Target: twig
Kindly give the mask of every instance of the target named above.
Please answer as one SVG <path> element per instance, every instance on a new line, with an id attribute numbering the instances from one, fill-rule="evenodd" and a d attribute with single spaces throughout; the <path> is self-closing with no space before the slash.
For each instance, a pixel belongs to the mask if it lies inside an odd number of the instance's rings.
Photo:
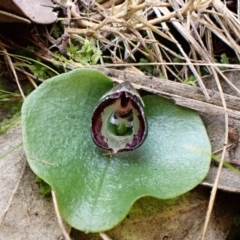
<path id="1" fill-rule="evenodd" d="M 159 62 L 155 62 L 153 63 L 128 63 L 110 64 L 106 63 L 105 62 L 104 67 L 119 67 L 136 66 L 154 66 L 163 65 L 167 65 L 172 66 L 170 65 L 177 66 L 185 66 L 189 65 L 188 63 L 184 63 L 172 62 L 172 63 L 167 62 L 157 63 Z M 214 63 L 208 63 L 201 61 L 199 61 L 195 63 L 192 63 L 192 65 L 197 66 L 212 66 L 230 68 L 238 70 L 240 69 L 240 64 L 232 64 Z M 99 65 L 92 65 L 93 67 L 97 67 Z M 46 57 L 45 59 L 47 60 Z M 43 57 L 42 55 L 41 57 Z"/>
<path id="2" fill-rule="evenodd" d="M 65 4 L 61 3 L 61 1 L 57 0 L 53 0 L 53 2 L 58 4 L 64 9 L 66 9 L 67 16 L 64 28 L 64 32 L 61 37 L 60 37 L 55 41 L 55 45 L 51 47 L 57 46 L 61 54 L 67 55 L 67 46 L 69 37 L 68 30 L 70 25 L 71 19 L 71 14 L 72 2 L 67 1 Z"/>
<path id="3" fill-rule="evenodd" d="M 153 19 L 153 20 L 148 21 L 149 25 L 153 25 L 163 22 L 165 22 L 171 19 L 172 18 L 177 17 L 179 15 L 184 15 L 189 8 L 191 4 L 191 1 L 188 1 L 182 8 L 172 12 L 162 17 Z M 136 26 L 137 29 L 141 29 L 145 26 L 141 23 Z"/>
<path id="4" fill-rule="evenodd" d="M 201 92 L 200 88 L 180 83 L 153 77 L 142 75 L 127 71 L 123 71 L 112 69 L 100 67 L 95 67 L 109 76 L 116 82 L 129 81 L 135 85 L 135 87 L 163 96 L 170 98 L 176 102 L 176 104 L 197 110 L 205 113 L 219 115 L 224 115 L 226 111 L 229 115 L 229 116 L 235 119 L 240 119 L 240 98 L 226 94 L 223 95 L 226 100 L 227 109 L 225 111 L 222 106 L 221 97 L 219 92 L 207 89 L 207 91 L 210 97 L 210 101 L 206 101 L 205 97 Z"/>

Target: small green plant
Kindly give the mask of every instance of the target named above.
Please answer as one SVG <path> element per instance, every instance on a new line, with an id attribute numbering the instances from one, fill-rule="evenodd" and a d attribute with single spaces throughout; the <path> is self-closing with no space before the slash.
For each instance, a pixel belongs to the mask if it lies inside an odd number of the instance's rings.
<path id="1" fill-rule="evenodd" d="M 51 193 L 51 188 L 49 184 L 48 184 L 40 178 L 37 176 L 35 178 L 35 184 L 36 182 L 39 187 L 39 190 L 41 194 L 45 196 L 49 196 Z"/>
<path id="2" fill-rule="evenodd" d="M 28 61 L 21 62 L 19 61 L 14 63 L 14 66 L 17 67 L 23 67 L 28 68 L 33 75 L 38 78 L 44 80 L 52 76 L 51 71 L 44 65 L 40 64 L 42 60 L 38 59 L 37 58 L 36 62 L 26 62 Z"/>
<path id="3" fill-rule="evenodd" d="M 230 64 L 229 59 L 225 53 L 223 53 L 222 55 L 221 53 L 220 60 L 220 62 L 223 64 L 229 64 L 229 62 Z M 221 67 L 219 68 L 223 71 L 229 69 L 226 67 Z M 219 61 L 219 59 L 218 61 L 219 57 L 218 59 L 214 58 L 214 60 L 217 64 Z"/>
<path id="4" fill-rule="evenodd" d="M 152 66 L 144 65 L 146 66 L 143 65 L 139 67 L 140 70 L 144 72 L 152 75 L 154 67 Z M 140 58 L 140 63 L 149 63 L 149 60 L 145 58 Z"/>
<path id="5" fill-rule="evenodd" d="M 92 41 L 85 39 L 84 41 L 76 40 L 75 39 L 74 43 L 70 43 L 70 46 L 67 48 L 68 52 L 73 60 L 79 62 L 83 64 L 96 64 L 99 60 L 99 59 L 102 54 L 102 53 L 96 46 L 95 41 L 92 40 Z M 81 46 L 81 48 L 78 47 Z"/>
<path id="6" fill-rule="evenodd" d="M 223 54 L 221 54 L 221 60 L 220 58 L 221 63 L 225 64 L 229 64 L 229 59 L 226 55 L 225 53 Z M 226 70 L 229 68 L 225 67 L 222 67 L 221 70 Z"/>
<path id="7" fill-rule="evenodd" d="M 0 86 L 0 114 L 1 112 L 0 121 L 0 135 L 4 134 L 5 133 L 12 128 L 20 123 L 20 112 L 22 103 L 22 99 L 20 95 L 16 93 L 12 93 L 2 90 L 1 86 Z M 1 81 L 0 79 L 0 85 L 1 85 Z"/>
<path id="8" fill-rule="evenodd" d="M 62 32 L 63 24 L 65 24 L 61 21 L 62 22 L 53 24 L 51 31 L 51 35 L 55 38 L 57 39 L 58 38 L 61 36 Z"/>
<path id="9" fill-rule="evenodd" d="M 225 64 L 229 64 L 229 59 L 226 55 L 225 53 L 221 55 L 221 61 L 220 59 L 221 63 Z"/>
<path id="10" fill-rule="evenodd" d="M 178 63 L 184 62 L 183 61 L 181 58 L 175 57 L 173 58 L 173 62 Z"/>
<path id="11" fill-rule="evenodd" d="M 196 77 L 194 75 L 190 75 L 188 78 L 183 81 L 183 83 L 188 85 L 195 86 L 196 86 Z"/>
<path id="12" fill-rule="evenodd" d="M 19 58 L 22 59 L 17 61 L 14 64 L 15 67 L 27 68 L 35 77 L 39 79 L 44 80 L 54 75 L 51 70 L 47 65 L 43 64 L 39 58 L 35 59 L 34 54 L 34 48 L 30 46 L 28 46 L 28 47 L 20 51 L 18 51 L 18 55 L 15 55 Z"/>

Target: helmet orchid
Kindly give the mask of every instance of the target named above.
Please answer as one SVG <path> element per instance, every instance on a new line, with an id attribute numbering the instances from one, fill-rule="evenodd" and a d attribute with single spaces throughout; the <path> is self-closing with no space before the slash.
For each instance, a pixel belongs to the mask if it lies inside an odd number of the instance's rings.
<path id="1" fill-rule="evenodd" d="M 100 147 L 110 151 L 110 154 L 118 153 L 119 152 L 132 150 L 138 148 L 144 141 L 147 135 L 147 121 L 143 110 L 144 104 L 141 97 L 135 88 L 128 82 L 123 82 L 112 89 L 104 95 L 102 97 L 99 103 L 94 110 L 91 121 L 91 128 L 92 138 L 96 145 Z"/>

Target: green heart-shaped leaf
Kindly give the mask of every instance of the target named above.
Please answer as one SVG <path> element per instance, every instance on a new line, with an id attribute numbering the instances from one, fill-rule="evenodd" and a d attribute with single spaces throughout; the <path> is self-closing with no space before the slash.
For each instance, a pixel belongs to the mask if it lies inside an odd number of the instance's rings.
<path id="1" fill-rule="evenodd" d="M 91 139 L 90 126 L 91 115 L 101 96 L 114 86 L 110 79 L 96 70 L 80 69 L 49 79 L 28 96 L 24 103 L 22 110 L 23 138 L 24 146 L 29 164 L 35 173 L 52 187 L 55 191 L 60 211 L 64 219 L 75 228 L 88 232 L 95 232 L 107 230 L 119 223 L 126 215 L 134 202 L 145 195 L 163 199 L 172 198 L 188 191 L 200 183 L 206 175 L 209 169 L 211 149 L 207 134 L 200 118 L 196 112 L 177 106 L 171 101 L 154 95 L 150 95 L 143 98 L 145 105 L 145 110 L 148 121 L 149 129 L 147 138 L 141 147 L 133 151 L 115 154 L 111 157 L 102 155 L 105 151 L 97 147 Z"/>

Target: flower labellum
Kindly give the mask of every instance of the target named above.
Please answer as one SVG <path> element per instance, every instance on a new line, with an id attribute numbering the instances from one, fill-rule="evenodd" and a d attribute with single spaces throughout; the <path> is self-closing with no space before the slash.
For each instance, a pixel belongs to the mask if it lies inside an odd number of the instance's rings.
<path id="1" fill-rule="evenodd" d="M 126 81 L 118 85 L 105 94 L 100 100 L 100 102 L 94 110 L 91 121 L 91 130 L 92 138 L 96 145 L 107 150 L 112 154 L 123 151 L 127 151 L 135 149 L 139 147 L 144 141 L 147 135 L 147 123 L 144 112 L 143 108 L 144 104 L 138 92 L 130 83 Z"/>

